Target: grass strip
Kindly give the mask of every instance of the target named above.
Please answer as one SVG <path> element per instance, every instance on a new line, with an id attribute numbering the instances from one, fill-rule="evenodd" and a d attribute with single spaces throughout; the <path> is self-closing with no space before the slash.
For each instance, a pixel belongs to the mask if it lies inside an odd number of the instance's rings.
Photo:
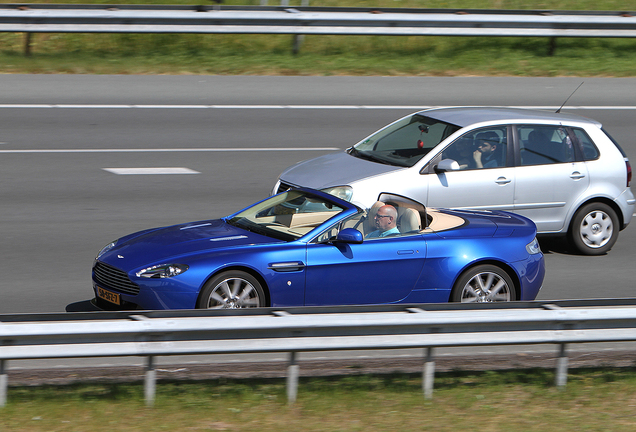
<path id="1" fill-rule="evenodd" d="M 173 430 L 196 431 L 224 430 L 235 431 L 358 431 L 417 430 L 553 431 L 557 426 L 560 431 L 633 431 L 636 427 L 636 367 L 626 368 L 588 368 L 571 370 L 566 388 L 561 390 L 553 387 L 553 371 L 540 368 L 491 372 L 468 372 L 456 371 L 437 374 L 433 401 L 424 400 L 421 390 L 421 377 L 415 374 L 355 375 L 343 377 L 301 379 L 298 402 L 292 406 L 287 405 L 285 398 L 285 381 L 280 379 L 227 379 L 204 381 L 161 381 L 157 387 L 157 398 L 154 408 L 145 407 L 143 401 L 143 384 L 97 383 L 77 385 L 9 388 L 9 404 L 0 410 L 0 430 L 8 432 L 29 431 L 142 431 Z"/>
<path id="2" fill-rule="evenodd" d="M 625 77 L 636 75 L 636 39 L 594 38 L 557 38 L 554 55 L 550 55 L 550 38 L 335 36 L 306 36 L 298 55 L 292 53 L 292 36 L 284 35 L 94 34 L 31 34 L 31 56 L 24 55 L 25 34 L 0 33 L 0 73 L 169 74 L 260 75 L 328 75 L 437 76 L 570 76 Z M 628 11 L 634 8 L 632 1 L 509 1 L 501 0 L 459 1 L 428 1 L 423 5 L 420 1 L 410 0 L 343 1 L 318 0 L 310 2 L 312 6 L 403 7 L 515 9 L 603 10 Z M 119 1 L 120 4 L 196 4 L 200 1 Z M 226 0 L 224 4 L 257 5 L 261 0 Z M 74 1 L 78 3 L 103 3 L 99 1 Z"/>

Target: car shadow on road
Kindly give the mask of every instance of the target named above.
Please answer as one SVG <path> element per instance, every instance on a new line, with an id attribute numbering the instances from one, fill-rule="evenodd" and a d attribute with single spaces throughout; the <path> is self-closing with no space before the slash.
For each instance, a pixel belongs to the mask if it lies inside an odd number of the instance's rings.
<path id="1" fill-rule="evenodd" d="M 97 307 L 92 304 L 91 300 L 82 301 L 73 303 L 66 306 L 66 312 L 87 312 L 100 311 Z"/>
<path id="2" fill-rule="evenodd" d="M 586 256 L 580 252 L 570 245 L 566 237 L 553 237 L 550 236 L 546 237 L 538 237 L 538 239 L 541 249 L 544 254 L 557 254 L 579 256 Z M 605 253 L 600 255 L 606 255 Z"/>

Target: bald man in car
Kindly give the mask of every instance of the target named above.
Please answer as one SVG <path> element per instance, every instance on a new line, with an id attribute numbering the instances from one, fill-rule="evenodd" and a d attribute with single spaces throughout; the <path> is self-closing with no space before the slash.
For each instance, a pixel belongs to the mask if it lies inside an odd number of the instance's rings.
<path id="1" fill-rule="evenodd" d="M 397 210 L 392 205 L 385 205 L 379 208 L 374 218 L 375 225 L 377 229 L 366 236 L 367 239 L 386 237 L 392 235 L 399 235 L 400 233 L 396 225 L 397 223 Z"/>

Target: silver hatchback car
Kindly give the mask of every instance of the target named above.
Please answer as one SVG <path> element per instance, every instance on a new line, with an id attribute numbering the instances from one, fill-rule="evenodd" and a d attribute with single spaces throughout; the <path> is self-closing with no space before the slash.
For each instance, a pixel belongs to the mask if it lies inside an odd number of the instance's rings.
<path id="1" fill-rule="evenodd" d="M 480 210 L 508 210 L 528 217 L 535 222 L 540 234 L 566 235 L 573 246 L 583 254 L 595 255 L 607 252 L 617 240 L 618 232 L 627 226 L 631 219 L 636 201 L 630 187 L 632 171 L 625 153 L 599 122 L 579 116 L 526 109 L 465 107 L 429 109 L 407 116 L 392 123 L 344 151 L 301 162 L 285 170 L 273 189 L 274 193 L 298 186 L 321 189 L 366 207 L 371 206 L 381 192 L 391 192 L 412 198 L 428 206 Z"/>

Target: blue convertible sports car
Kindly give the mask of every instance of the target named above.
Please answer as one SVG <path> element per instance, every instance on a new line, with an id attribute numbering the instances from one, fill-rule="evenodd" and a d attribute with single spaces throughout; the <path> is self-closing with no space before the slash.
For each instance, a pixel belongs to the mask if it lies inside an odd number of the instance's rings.
<path id="1" fill-rule="evenodd" d="M 545 271 L 543 255 L 536 240 L 536 227 L 529 219 L 501 211 L 457 211 L 425 208 L 420 204 L 397 195 L 382 194 L 371 208 L 363 209 L 329 194 L 309 189 L 292 189 L 257 203 L 228 217 L 142 231 L 121 238 L 103 247 L 95 260 L 92 274 L 96 305 L 103 309 L 169 309 L 320 305 L 445 302 L 479 302 L 533 300 L 541 288 Z"/>

